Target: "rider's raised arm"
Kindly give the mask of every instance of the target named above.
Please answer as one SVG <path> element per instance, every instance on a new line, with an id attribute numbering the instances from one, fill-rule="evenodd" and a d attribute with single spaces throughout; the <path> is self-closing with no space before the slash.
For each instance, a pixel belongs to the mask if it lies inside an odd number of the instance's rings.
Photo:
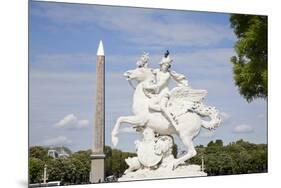
<path id="1" fill-rule="evenodd" d="M 184 86 L 188 87 L 189 86 L 188 81 L 184 75 L 182 74 L 176 73 L 175 71 L 171 71 L 170 73 L 172 78 L 177 82 L 178 86 Z"/>

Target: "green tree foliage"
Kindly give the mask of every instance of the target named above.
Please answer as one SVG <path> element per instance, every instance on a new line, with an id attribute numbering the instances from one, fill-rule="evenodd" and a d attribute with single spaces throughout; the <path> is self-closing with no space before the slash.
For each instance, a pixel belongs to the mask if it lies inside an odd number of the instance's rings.
<path id="1" fill-rule="evenodd" d="M 31 146 L 29 152 L 30 150 L 29 156 L 35 158 L 40 159 L 44 161 L 48 158 L 47 156 L 48 150 L 49 149 L 41 146 Z"/>
<path id="2" fill-rule="evenodd" d="M 254 144 L 240 140 L 237 141 L 224 146 L 222 140 L 216 140 L 208 143 L 206 147 L 202 145 L 196 146 L 197 155 L 188 161 L 188 163 L 201 165 L 201 159 L 204 158 L 205 164 L 205 171 L 210 175 L 240 174 L 249 173 L 267 172 L 267 145 L 263 144 Z M 65 159 L 54 159 L 50 157 L 46 157 L 43 155 L 47 155 L 47 148 L 39 147 L 31 147 L 30 150 L 29 167 L 29 173 L 30 183 L 37 183 L 42 182 L 42 177 L 44 169 L 44 165 L 47 164 L 48 181 L 60 181 L 65 185 L 89 183 L 89 179 L 91 159 L 91 150 L 81 151 L 74 152 L 71 156 Z M 137 156 L 135 153 L 123 152 L 117 149 L 113 149 L 106 145 L 104 151 L 106 156 L 105 163 L 105 169 L 106 177 L 113 175 L 117 177 L 120 177 L 128 167 L 125 162 L 125 158 Z M 173 145 L 173 155 L 177 155 L 177 146 Z"/>
<path id="3" fill-rule="evenodd" d="M 48 164 L 48 168 L 49 180 L 52 181 L 58 181 L 58 180 L 63 182 L 63 184 L 78 184 L 89 183 L 90 165 L 91 161 L 90 157 L 91 153 L 90 149 L 86 151 L 79 151 L 70 156 L 69 158 L 65 159 L 54 159 L 50 160 Z"/>
<path id="4" fill-rule="evenodd" d="M 267 16 L 245 15 L 236 14 L 232 14 L 230 17 L 231 27 L 233 28 L 238 40 L 235 45 L 235 50 L 238 56 L 234 56 L 230 59 L 233 64 L 233 69 L 235 84 L 238 86 L 240 94 L 249 102 L 250 102 L 256 98 L 267 98 L 268 71 L 267 64 L 268 59 L 267 40 L 268 33 L 267 28 Z"/>
<path id="5" fill-rule="evenodd" d="M 43 173 L 44 166 L 44 162 L 41 159 L 33 157 L 30 157 L 29 160 L 29 179 L 30 183 L 36 183 L 41 181 Z"/>
<path id="6" fill-rule="evenodd" d="M 105 163 L 105 172 L 106 176 L 109 176 L 113 174 L 112 169 L 112 159 L 111 161 L 112 155 L 112 151 L 111 147 L 107 146 L 105 146 L 104 152 L 106 156 Z"/>
<path id="7" fill-rule="evenodd" d="M 60 181 L 64 182 L 64 175 L 65 165 L 62 159 L 52 159 L 50 160 L 49 160 L 47 164 L 47 168 L 48 180 L 51 181 Z"/>
<path id="8" fill-rule="evenodd" d="M 72 154 L 69 158 L 63 159 L 53 159 L 52 157 L 48 157 L 47 154 L 49 148 L 39 146 L 35 146 L 30 148 L 30 162 L 29 169 L 30 183 L 37 183 L 42 182 L 42 177 L 44 169 L 44 165 L 47 164 L 48 181 L 60 181 L 65 184 L 76 184 L 89 183 L 90 164 L 90 160 L 91 150 L 83 151 L 79 151 Z M 59 151 L 62 149 L 68 153 L 68 155 L 72 153 L 70 149 L 63 147 L 64 148 L 58 147 L 60 148 L 51 148 Z"/>
<path id="9" fill-rule="evenodd" d="M 196 148 L 198 154 L 193 158 L 189 161 L 189 163 L 201 165 L 201 160 L 202 156 L 204 157 L 205 167 L 205 171 L 210 175 L 220 175 L 239 174 L 254 173 L 267 172 L 267 145 L 263 144 L 254 144 L 241 140 L 229 144 L 224 147 L 222 140 L 215 140 L 217 141 L 212 141 L 208 143 L 207 147 L 200 146 Z"/>
<path id="10" fill-rule="evenodd" d="M 73 183 L 78 184 L 83 183 L 87 183 L 89 182 L 89 178 L 91 161 L 90 154 L 91 156 L 91 150 L 86 150 L 88 151 L 79 151 L 73 154 L 70 158 L 70 163 L 74 164 L 76 169 L 75 176 Z"/>
<path id="11" fill-rule="evenodd" d="M 136 156 L 136 154 L 134 153 L 127 152 L 123 152 L 120 150 L 116 149 L 112 149 L 108 146 L 105 146 L 105 152 L 106 158 L 105 162 L 106 176 L 109 176 L 113 175 L 117 177 L 120 177 L 128 167 L 125 161 L 126 158 Z"/>
<path id="12" fill-rule="evenodd" d="M 176 144 L 174 142 L 172 149 L 172 153 L 175 158 L 177 158 L 178 152 L 178 148 Z"/>

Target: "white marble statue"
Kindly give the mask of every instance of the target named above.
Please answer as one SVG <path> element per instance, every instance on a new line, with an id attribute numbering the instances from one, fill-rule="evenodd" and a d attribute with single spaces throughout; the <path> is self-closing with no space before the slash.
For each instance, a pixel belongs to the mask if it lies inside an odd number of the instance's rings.
<path id="1" fill-rule="evenodd" d="M 131 80 L 137 81 L 133 97 L 133 116 L 123 116 L 119 117 L 112 131 L 112 143 L 116 146 L 118 142 L 118 133 L 120 126 L 124 123 L 130 124 L 135 128 L 143 133 L 143 140 L 136 142 L 137 153 L 138 157 L 125 159 L 130 168 L 124 173 L 127 174 L 136 171 L 143 171 L 145 169 L 151 171 L 156 171 L 156 169 L 164 169 L 172 171 L 178 168 L 178 166 L 196 155 L 196 151 L 193 144 L 193 139 L 199 134 L 201 127 L 203 127 L 211 130 L 219 126 L 221 119 L 217 110 L 213 107 L 207 106 L 203 104 L 203 99 L 207 94 L 207 90 L 201 90 L 193 89 L 189 86 L 185 76 L 170 70 L 173 61 L 170 57 L 168 50 L 161 61 L 159 69 L 152 69 L 148 67 L 149 56 L 146 52 L 137 63 L 137 69 L 127 71 L 123 74 L 132 86 Z M 176 159 L 171 155 L 171 149 L 173 142 L 171 135 L 177 135 L 187 149 L 187 153 Z M 177 86 L 170 90 L 168 86 L 171 79 L 177 82 Z"/>

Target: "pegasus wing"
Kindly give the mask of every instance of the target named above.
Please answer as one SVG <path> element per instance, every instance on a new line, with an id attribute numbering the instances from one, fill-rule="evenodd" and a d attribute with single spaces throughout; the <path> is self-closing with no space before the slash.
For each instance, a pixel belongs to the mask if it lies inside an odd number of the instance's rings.
<path id="1" fill-rule="evenodd" d="M 195 102 L 202 102 L 202 101 L 207 94 L 207 91 L 205 90 L 193 89 L 189 87 L 176 87 L 172 89 L 170 93 L 170 98 L 168 103 L 168 107 L 173 111 L 177 110 L 175 111 L 190 109 L 194 103 Z"/>

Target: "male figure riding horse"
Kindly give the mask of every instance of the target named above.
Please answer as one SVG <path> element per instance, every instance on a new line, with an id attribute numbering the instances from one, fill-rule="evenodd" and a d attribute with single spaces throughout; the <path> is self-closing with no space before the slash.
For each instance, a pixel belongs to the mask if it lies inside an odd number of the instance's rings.
<path id="1" fill-rule="evenodd" d="M 162 112 L 165 117 L 176 129 L 177 131 L 177 123 L 172 113 L 168 111 L 167 104 L 169 100 L 170 94 L 169 88 L 168 87 L 171 76 L 175 81 L 179 82 L 179 77 L 181 80 L 185 80 L 185 76 L 170 71 L 171 65 L 171 63 L 174 61 L 170 58 L 169 51 L 167 50 L 159 64 L 160 65 L 160 69 L 156 69 L 152 70 L 155 76 L 154 80 L 152 80 L 152 82 L 144 84 L 143 86 L 145 94 L 150 98 L 149 106 L 150 110 L 160 112 Z M 185 81 L 185 86 L 187 86 L 187 81 Z M 146 65 L 147 68 L 147 62 L 143 65 Z"/>

